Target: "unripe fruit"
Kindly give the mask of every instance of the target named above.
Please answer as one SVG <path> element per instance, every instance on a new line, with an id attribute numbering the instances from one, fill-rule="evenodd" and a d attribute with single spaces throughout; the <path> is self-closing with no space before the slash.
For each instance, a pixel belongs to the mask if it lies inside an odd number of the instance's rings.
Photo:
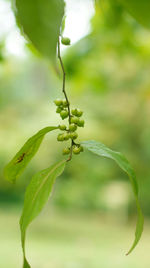
<path id="1" fill-rule="evenodd" d="M 64 135 L 63 133 L 64 139 L 65 141 L 66 139 L 66 141 L 70 139 L 70 134 L 69 133 L 65 133 Z"/>
<path id="2" fill-rule="evenodd" d="M 68 155 L 70 152 L 70 148 L 67 147 L 63 149 L 63 153 L 64 155 Z"/>
<path id="3" fill-rule="evenodd" d="M 60 115 L 63 120 L 68 117 L 68 111 L 64 110 L 63 109 L 60 113 Z"/>
<path id="4" fill-rule="evenodd" d="M 77 109 L 72 109 L 71 111 L 72 115 L 76 116 L 77 112 Z"/>
<path id="5" fill-rule="evenodd" d="M 85 120 L 79 120 L 77 124 L 79 127 L 84 127 L 85 122 L 83 121 Z"/>
<path id="6" fill-rule="evenodd" d="M 83 146 L 80 146 L 80 152 L 83 152 L 84 150 Z"/>
<path id="7" fill-rule="evenodd" d="M 62 108 L 61 107 L 57 107 L 56 112 L 56 113 L 60 113 L 62 110 Z"/>
<path id="8" fill-rule="evenodd" d="M 69 127 L 70 132 L 71 131 L 75 131 L 77 128 L 78 127 L 74 124 L 70 124 Z"/>
<path id="9" fill-rule="evenodd" d="M 63 131 L 66 130 L 66 126 L 64 125 L 59 125 L 59 129 Z"/>
<path id="10" fill-rule="evenodd" d="M 79 109 L 77 109 L 77 115 L 75 116 L 81 117 L 83 115 L 83 111 Z"/>
<path id="11" fill-rule="evenodd" d="M 71 134 L 70 132 L 70 138 L 73 140 L 77 139 L 78 135 L 76 132 L 72 132 Z"/>
<path id="12" fill-rule="evenodd" d="M 79 120 L 77 117 L 72 117 L 71 119 L 71 123 L 78 124 Z"/>
<path id="13" fill-rule="evenodd" d="M 56 99 L 54 102 L 56 106 L 61 106 L 63 103 L 64 102 L 60 99 Z"/>
<path id="14" fill-rule="evenodd" d="M 81 117 L 83 113 L 84 112 L 79 109 L 72 109 L 71 114 L 72 112 L 72 115 L 79 117 Z"/>
<path id="15" fill-rule="evenodd" d="M 68 106 L 68 102 L 65 100 L 63 100 L 63 107 L 67 107 Z"/>
<path id="16" fill-rule="evenodd" d="M 71 41 L 68 37 L 62 37 L 61 39 L 61 43 L 64 45 L 70 45 Z"/>
<path id="17" fill-rule="evenodd" d="M 80 154 L 80 147 L 75 146 L 73 149 L 73 153 L 76 154 Z"/>
<path id="18" fill-rule="evenodd" d="M 63 134 L 59 134 L 57 138 L 57 141 L 64 141 L 64 135 Z"/>

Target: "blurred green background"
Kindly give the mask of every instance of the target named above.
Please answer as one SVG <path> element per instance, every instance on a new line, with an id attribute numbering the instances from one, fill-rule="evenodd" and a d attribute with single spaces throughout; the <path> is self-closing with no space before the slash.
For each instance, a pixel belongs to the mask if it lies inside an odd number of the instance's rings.
<path id="1" fill-rule="evenodd" d="M 36 268 L 124 268 L 150 268 L 150 260 L 149 256 L 150 246 L 149 238 L 150 232 L 150 193 L 150 53 L 150 33 L 138 24 L 116 4 L 109 5 L 103 1 L 102 7 L 97 9 L 95 15 L 91 17 L 90 28 L 87 34 L 63 52 L 64 61 L 67 74 L 67 91 L 73 107 L 78 107 L 84 110 L 84 115 L 86 122 L 85 128 L 79 131 L 81 140 L 94 139 L 102 142 L 114 149 L 125 154 L 136 171 L 140 192 L 140 198 L 145 218 L 145 228 L 141 241 L 133 253 L 129 257 L 124 256 L 133 241 L 136 219 L 136 207 L 128 179 L 113 161 L 98 157 L 86 152 L 69 163 L 63 175 L 57 181 L 49 203 L 40 217 L 29 228 L 27 240 L 27 252 L 30 262 Z M 47 167 L 61 158 L 62 145 L 57 143 L 55 133 L 47 135 L 38 153 L 16 185 L 11 185 L 3 179 L 3 167 L 13 156 L 26 140 L 40 129 L 48 125 L 57 125 L 60 121 L 55 111 L 53 100 L 62 96 L 61 91 L 61 80 L 49 64 L 31 53 L 23 39 L 19 41 L 23 48 L 23 53 L 18 51 L 17 40 L 19 33 L 13 35 L 17 30 L 15 24 L 11 22 L 13 16 L 8 2 L 0 0 L 0 12 L 10 25 L 9 31 L 2 29 L 0 35 L 0 185 L 0 268 L 20 268 L 22 261 L 19 226 L 19 219 L 23 202 L 25 188 L 34 173 Z M 11 53 L 15 50 L 16 54 Z"/>

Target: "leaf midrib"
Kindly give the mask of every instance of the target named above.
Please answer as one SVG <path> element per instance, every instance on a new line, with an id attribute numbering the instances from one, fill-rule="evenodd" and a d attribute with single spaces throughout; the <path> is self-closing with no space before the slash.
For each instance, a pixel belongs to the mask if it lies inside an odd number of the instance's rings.
<path id="1" fill-rule="evenodd" d="M 38 194 L 42 188 L 45 183 L 46 183 L 48 178 L 57 168 L 63 164 L 63 161 L 65 164 L 65 160 L 64 160 L 60 163 L 59 163 L 51 170 L 50 171 L 47 175 L 43 181 L 40 185 L 36 192 L 35 193 L 33 199 L 31 203 L 30 209 L 31 209 L 38 195 Z M 27 226 L 23 228 L 25 229 L 27 227 L 29 223 L 29 221 L 26 225 Z M 24 216 L 23 217 L 24 219 Z"/>
<path id="2" fill-rule="evenodd" d="M 54 167 L 48 174 L 43 181 L 39 188 L 38 190 L 37 188 L 37 193 L 36 191 L 35 196 L 33 200 L 32 199 L 32 204 L 33 204 L 38 194 L 43 186 L 46 182 L 48 178 L 51 174 L 52 173 L 64 162 L 66 161 L 64 159 L 62 162 L 57 164 L 58 165 Z"/>

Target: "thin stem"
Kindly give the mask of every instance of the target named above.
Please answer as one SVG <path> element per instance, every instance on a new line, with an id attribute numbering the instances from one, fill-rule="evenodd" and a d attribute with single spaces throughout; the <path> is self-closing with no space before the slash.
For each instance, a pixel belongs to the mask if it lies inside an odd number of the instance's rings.
<path id="1" fill-rule="evenodd" d="M 68 113 L 69 117 L 69 124 L 71 124 L 71 116 L 70 105 L 68 97 L 66 91 L 66 75 L 64 65 L 61 57 L 60 48 L 60 39 L 58 39 L 58 58 L 60 62 L 61 67 L 63 75 L 63 82 L 62 91 L 65 97 L 67 104 Z M 74 142 L 72 139 L 71 142 L 70 155 L 67 161 L 70 161 L 72 159 L 72 155 Z"/>
<path id="2" fill-rule="evenodd" d="M 58 59 L 59 59 L 63 74 L 63 86 L 62 91 L 64 95 L 67 102 L 67 106 L 69 117 L 69 123 L 71 123 L 71 118 L 70 105 L 66 91 L 66 87 L 65 89 L 66 83 L 66 75 L 64 65 L 61 57 L 60 48 L 60 40 L 58 40 Z"/>

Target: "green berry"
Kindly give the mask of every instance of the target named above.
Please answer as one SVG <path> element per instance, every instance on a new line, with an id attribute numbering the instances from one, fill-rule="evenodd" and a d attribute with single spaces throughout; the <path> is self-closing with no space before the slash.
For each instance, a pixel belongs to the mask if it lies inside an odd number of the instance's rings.
<path id="1" fill-rule="evenodd" d="M 73 149 L 73 153 L 76 154 L 80 154 L 80 147 L 75 146 Z"/>
<path id="2" fill-rule="evenodd" d="M 64 135 L 63 134 L 59 134 L 57 138 L 57 141 L 64 141 Z"/>
<path id="3" fill-rule="evenodd" d="M 64 140 L 66 140 L 66 141 L 70 139 L 70 134 L 68 133 L 63 134 L 64 136 Z"/>
<path id="4" fill-rule="evenodd" d="M 60 115 L 63 120 L 68 117 L 68 111 L 64 110 L 63 109 L 60 113 Z"/>
<path id="5" fill-rule="evenodd" d="M 67 107 L 68 106 L 68 102 L 65 100 L 63 100 L 63 107 Z"/>
<path id="6" fill-rule="evenodd" d="M 64 102 L 60 99 L 56 99 L 54 102 L 56 106 L 61 106 L 63 103 Z"/>
<path id="7" fill-rule="evenodd" d="M 71 131 L 75 131 L 77 128 L 78 127 L 74 124 L 70 124 L 69 127 L 70 132 Z"/>
<path id="8" fill-rule="evenodd" d="M 85 122 L 83 122 L 85 121 L 80 119 L 77 124 L 79 127 L 84 127 Z"/>
<path id="9" fill-rule="evenodd" d="M 83 152 L 84 150 L 83 146 L 80 146 L 80 152 Z"/>
<path id="10" fill-rule="evenodd" d="M 66 130 L 66 126 L 64 125 L 59 125 L 59 129 L 63 131 Z"/>
<path id="11" fill-rule="evenodd" d="M 68 37 L 62 37 L 61 39 L 61 43 L 64 45 L 70 45 L 71 41 Z"/>
<path id="12" fill-rule="evenodd" d="M 71 114 L 72 112 L 72 115 L 79 117 L 81 117 L 83 113 L 84 112 L 79 109 L 72 109 Z"/>
<path id="13" fill-rule="evenodd" d="M 77 109 L 77 113 L 76 116 L 81 117 L 83 115 L 83 111 L 79 109 Z"/>
<path id="14" fill-rule="evenodd" d="M 62 108 L 61 107 L 57 107 L 56 112 L 56 113 L 60 113 L 62 110 Z"/>
<path id="15" fill-rule="evenodd" d="M 63 149 L 63 153 L 64 155 L 68 155 L 70 152 L 70 148 L 67 147 Z"/>
<path id="16" fill-rule="evenodd" d="M 71 111 L 72 115 L 76 116 L 77 112 L 77 109 L 72 109 Z"/>
<path id="17" fill-rule="evenodd" d="M 71 119 L 71 123 L 78 124 L 79 120 L 77 117 L 72 117 Z"/>
<path id="18" fill-rule="evenodd" d="M 78 135 L 76 132 L 72 132 L 71 134 L 70 132 L 70 138 L 73 140 L 77 139 Z"/>

